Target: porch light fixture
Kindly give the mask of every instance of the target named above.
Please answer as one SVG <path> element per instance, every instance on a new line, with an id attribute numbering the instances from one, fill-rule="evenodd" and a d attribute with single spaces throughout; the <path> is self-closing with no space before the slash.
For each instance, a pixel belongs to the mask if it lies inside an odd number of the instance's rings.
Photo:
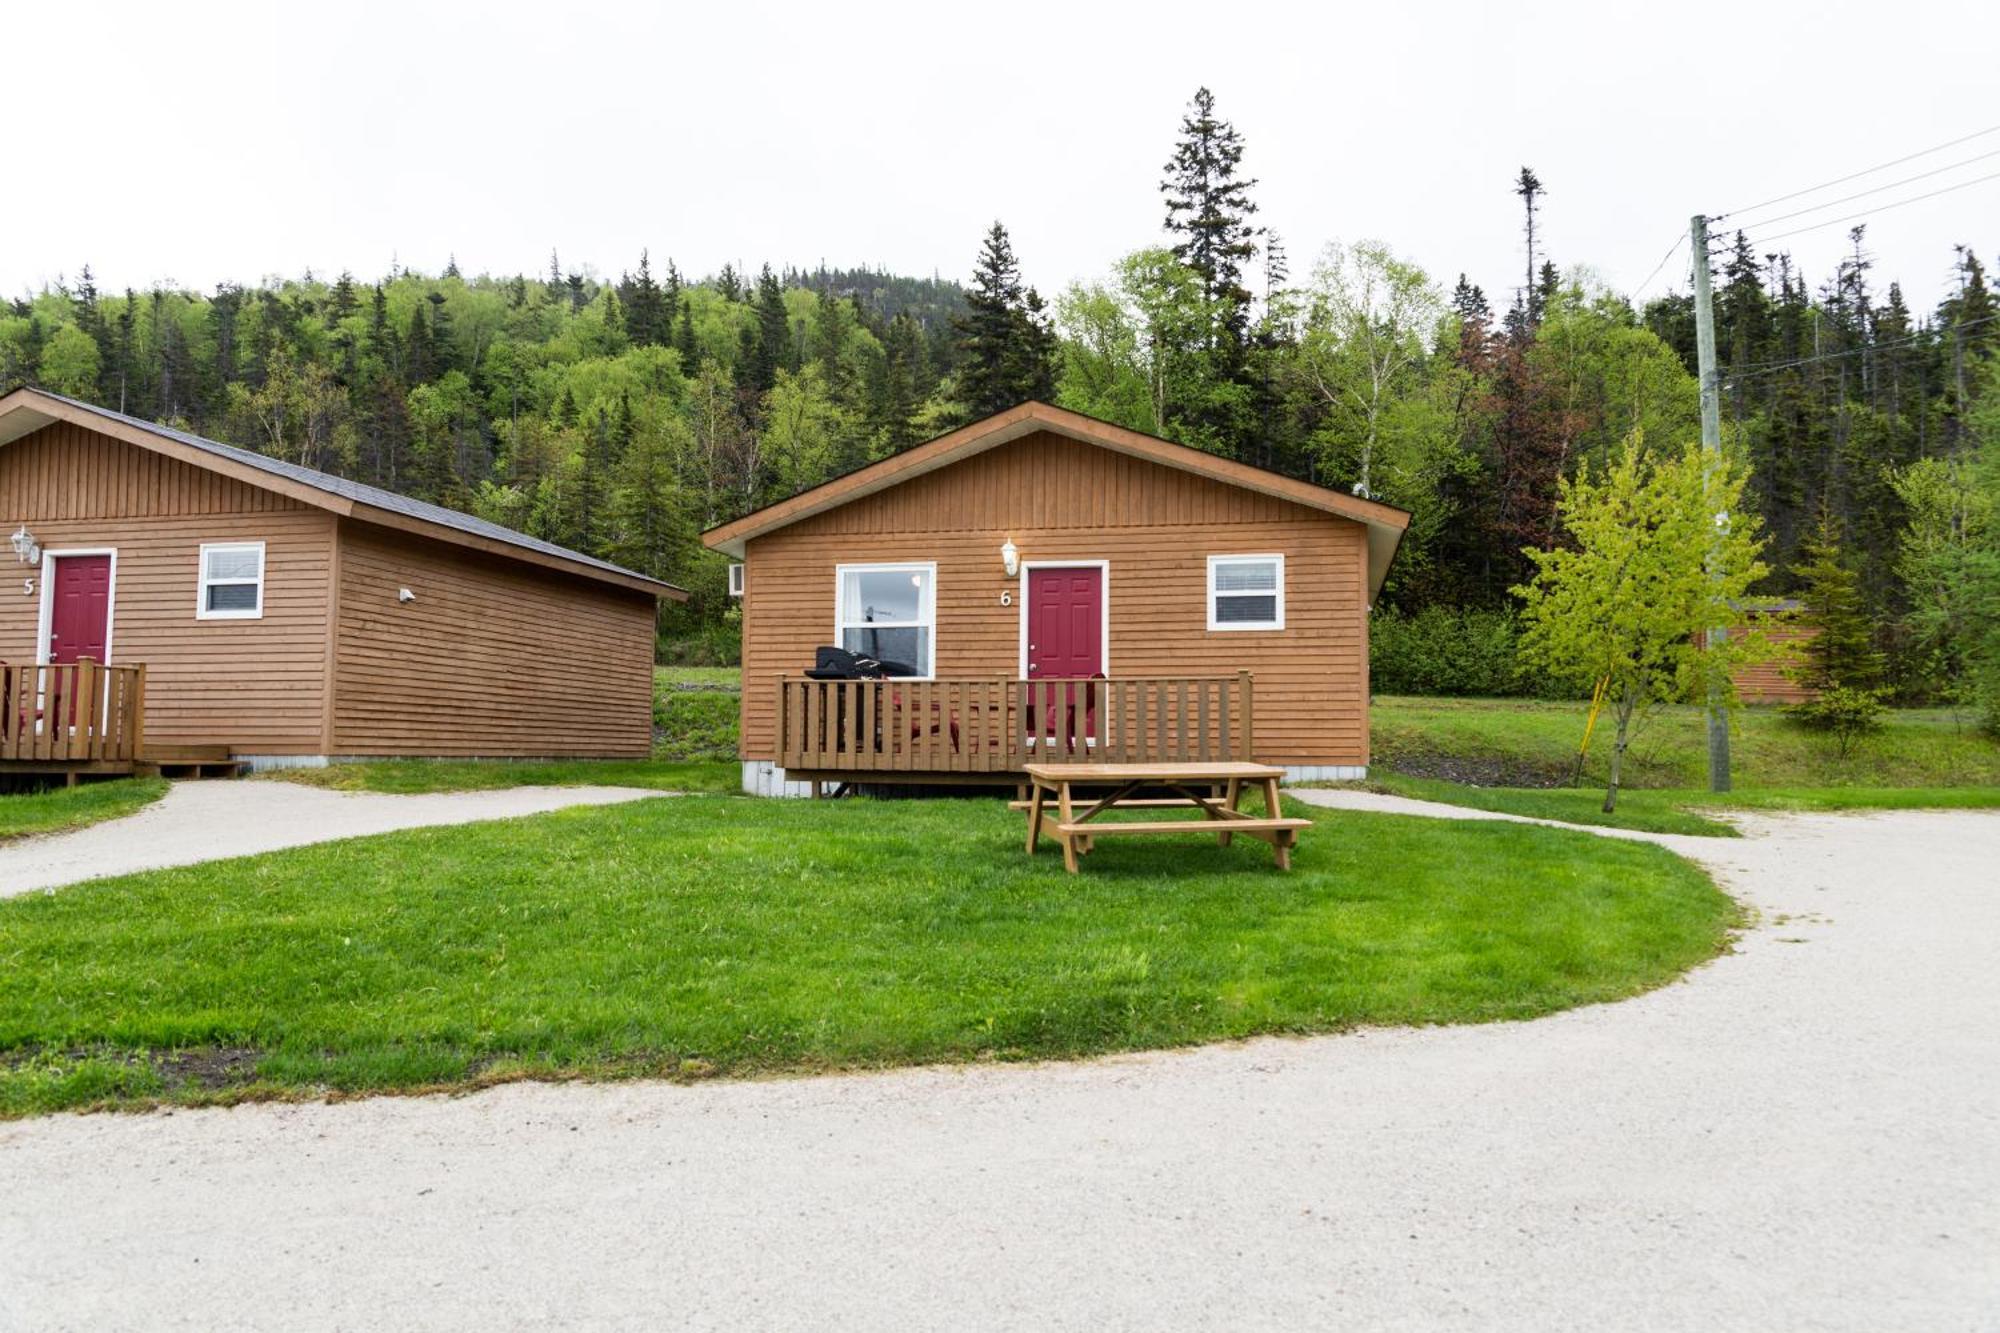
<path id="1" fill-rule="evenodd" d="M 10 544 L 20 563 L 27 565 L 40 564 L 42 552 L 39 542 L 28 530 L 24 522 L 10 538 Z"/>
<path id="2" fill-rule="evenodd" d="M 1004 543 L 1001 549 L 1001 555 L 1004 571 L 1008 577 L 1016 576 L 1019 571 L 1019 550 L 1009 537 Z"/>

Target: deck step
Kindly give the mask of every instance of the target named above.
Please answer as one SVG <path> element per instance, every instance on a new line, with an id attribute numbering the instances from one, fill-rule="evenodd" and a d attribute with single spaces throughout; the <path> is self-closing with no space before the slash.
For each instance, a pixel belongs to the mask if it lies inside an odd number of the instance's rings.
<path id="1" fill-rule="evenodd" d="M 226 745 L 216 744 L 206 745 L 160 744 L 148 743 L 144 748 L 143 757 L 146 761 L 160 763 L 198 763 L 227 762 L 232 759 L 231 748 Z"/>
<path id="2" fill-rule="evenodd" d="M 149 745 L 141 762 L 142 770 L 153 775 L 182 779 L 231 778 L 239 776 L 245 767 L 243 762 L 233 757 L 227 745 Z"/>

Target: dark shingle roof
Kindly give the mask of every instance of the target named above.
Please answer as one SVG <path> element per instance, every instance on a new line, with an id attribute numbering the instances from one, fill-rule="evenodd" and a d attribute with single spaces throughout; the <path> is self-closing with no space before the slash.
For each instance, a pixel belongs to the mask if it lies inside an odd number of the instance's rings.
<path id="1" fill-rule="evenodd" d="M 416 500 L 390 491 L 293 464 L 38 388 L 33 391 L 78 409 L 155 434 L 209 454 L 357 503 L 565 560 L 583 566 L 670 588 L 674 586 L 622 567 L 449 508 Z"/>

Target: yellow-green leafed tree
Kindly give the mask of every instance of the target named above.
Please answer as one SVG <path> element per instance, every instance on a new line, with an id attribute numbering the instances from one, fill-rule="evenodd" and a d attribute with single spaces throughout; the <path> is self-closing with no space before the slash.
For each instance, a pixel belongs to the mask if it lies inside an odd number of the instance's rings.
<path id="1" fill-rule="evenodd" d="M 1758 519 L 1739 506 L 1746 475 L 1732 460 L 1705 458 L 1697 445 L 1674 453 L 1646 452 L 1637 436 L 1596 476 L 1587 465 L 1562 486 L 1557 510 L 1571 545 L 1525 552 L 1538 568 L 1529 583 L 1513 590 L 1525 603 L 1524 661 L 1553 678 L 1587 691 L 1602 679 L 1615 730 L 1604 812 L 1615 810 L 1623 757 L 1637 726 L 1660 703 L 1705 701 L 1712 687 L 1732 711 L 1737 701 L 1729 675 L 1736 665 L 1769 652 L 1768 643 L 1747 621 L 1744 603 L 1748 588 L 1765 573 Z M 1727 639 L 1703 648 L 1706 630 L 1729 630 Z"/>

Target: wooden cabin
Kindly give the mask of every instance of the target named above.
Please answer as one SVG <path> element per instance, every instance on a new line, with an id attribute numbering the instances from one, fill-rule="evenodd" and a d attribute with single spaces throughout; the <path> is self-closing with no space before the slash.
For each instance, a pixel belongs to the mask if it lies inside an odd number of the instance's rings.
<path id="1" fill-rule="evenodd" d="M 687 594 L 651 578 L 448 509 L 29 388 L 0 397 L 0 539 L 0 574 L 0 700 L 0 771 L 122 772 L 146 763 L 259 767 L 322 763 L 333 757 L 646 757 L 652 742 L 652 681 L 657 601 Z"/>
<path id="2" fill-rule="evenodd" d="M 1797 619 L 1804 605 L 1794 599 L 1763 603 L 1748 609 L 1749 618 L 1761 626 L 1776 651 L 1769 657 L 1735 667 L 1731 678 L 1740 700 L 1750 704 L 1794 704 L 1816 699 L 1817 691 L 1800 681 L 1800 655 L 1805 644 L 1817 635 L 1818 629 Z"/>
<path id="3" fill-rule="evenodd" d="M 1296 779 L 1363 777 L 1368 761 L 1368 615 L 1409 519 L 1404 511 L 1032 401 L 893 456 L 709 531 L 706 544 L 742 561 L 743 671 L 740 750 L 745 790 L 765 794 L 817 794 L 822 783 L 1012 782 L 1026 762 L 1252 759 L 1285 766 Z M 888 681 L 827 681 L 807 677 L 823 644 L 899 665 Z"/>

